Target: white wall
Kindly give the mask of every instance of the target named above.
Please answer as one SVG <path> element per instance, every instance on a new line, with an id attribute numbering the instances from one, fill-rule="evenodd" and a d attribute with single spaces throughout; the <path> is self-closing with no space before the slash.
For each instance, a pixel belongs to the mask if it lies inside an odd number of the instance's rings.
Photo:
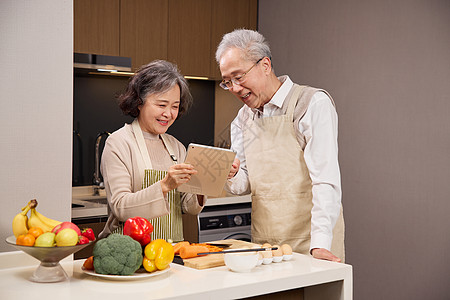
<path id="1" fill-rule="evenodd" d="M 0 8 L 0 144 L 0 252 L 16 250 L 4 242 L 6 237 L 12 235 L 11 223 L 13 218 L 30 199 L 35 198 L 39 201 L 38 211 L 49 217 L 63 221 L 69 221 L 71 216 L 72 119 L 73 27 L 73 8 L 72 0 L 43 0 L 37 1 L 15 0 L 1 0 Z"/>
<path id="2" fill-rule="evenodd" d="M 367 300 L 376 299 L 449 299 L 450 241 L 450 200 L 450 158 L 450 98 L 448 89 L 450 76 L 450 0 L 384 0 L 372 1 L 350 0 L 324 0 L 320 1 L 292 0 L 275 1 L 259 0 L 259 29 L 268 39 L 272 46 L 275 71 L 279 74 L 289 74 L 295 82 L 321 87 L 330 91 L 336 103 L 339 117 L 339 144 L 344 210 L 346 222 L 346 259 L 354 268 L 354 298 Z"/>

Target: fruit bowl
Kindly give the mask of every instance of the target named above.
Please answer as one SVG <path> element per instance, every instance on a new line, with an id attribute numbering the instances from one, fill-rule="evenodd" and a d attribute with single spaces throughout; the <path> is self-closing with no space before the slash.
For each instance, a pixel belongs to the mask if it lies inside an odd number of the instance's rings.
<path id="1" fill-rule="evenodd" d="M 35 282 L 57 282 L 67 280 L 68 276 L 60 264 L 60 260 L 84 248 L 92 243 L 72 246 L 54 247 L 41 247 L 17 245 L 15 236 L 10 236 L 6 238 L 6 242 L 17 249 L 20 250 L 37 259 L 41 262 L 37 269 L 34 272 L 30 279 Z"/>

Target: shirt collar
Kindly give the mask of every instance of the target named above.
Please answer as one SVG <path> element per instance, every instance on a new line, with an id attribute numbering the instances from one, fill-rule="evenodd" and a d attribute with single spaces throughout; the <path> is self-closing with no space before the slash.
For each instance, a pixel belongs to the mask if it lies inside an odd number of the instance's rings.
<path id="1" fill-rule="evenodd" d="M 277 78 L 283 83 L 280 87 L 269 102 L 264 105 L 273 105 L 279 108 L 281 108 L 284 102 L 284 100 L 293 86 L 293 82 L 292 81 L 289 77 L 288 75 L 283 75 Z M 253 113 L 258 113 L 258 112 L 262 114 L 262 110 L 256 108 L 252 108 Z"/>
<path id="2" fill-rule="evenodd" d="M 280 87 L 269 102 L 269 103 L 278 107 L 281 108 L 286 97 L 293 86 L 293 82 L 291 80 L 288 75 L 284 75 L 277 78 L 282 82 L 282 83 L 281 87 Z"/>

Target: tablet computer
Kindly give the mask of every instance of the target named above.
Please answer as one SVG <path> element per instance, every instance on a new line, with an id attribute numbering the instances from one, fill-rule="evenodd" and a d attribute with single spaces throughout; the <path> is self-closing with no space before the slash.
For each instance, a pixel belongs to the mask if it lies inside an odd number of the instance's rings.
<path id="1" fill-rule="evenodd" d="M 218 197 L 222 193 L 230 170 L 236 154 L 232 150 L 190 143 L 188 147 L 185 162 L 194 166 L 198 173 L 192 176 L 190 181 L 177 187 L 178 191 L 182 192 L 205 195 Z"/>

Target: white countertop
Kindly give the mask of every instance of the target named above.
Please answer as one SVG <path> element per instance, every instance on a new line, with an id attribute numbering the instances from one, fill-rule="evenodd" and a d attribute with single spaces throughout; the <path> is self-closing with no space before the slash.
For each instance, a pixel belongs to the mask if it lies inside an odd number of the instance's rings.
<path id="1" fill-rule="evenodd" d="M 79 186 L 77 187 L 72 187 L 72 204 L 82 205 L 82 207 L 76 207 L 72 208 L 72 219 L 84 218 L 103 217 L 108 217 L 107 204 L 106 193 L 104 189 L 100 189 L 98 195 L 94 195 L 94 186 Z"/>
<path id="2" fill-rule="evenodd" d="M 229 196 L 225 197 L 215 198 L 208 197 L 208 199 L 205 205 L 206 206 L 225 205 L 233 204 L 246 203 L 250 203 L 251 201 L 251 196 L 249 193 L 248 195 L 238 196 Z"/>
<path id="3" fill-rule="evenodd" d="M 352 266 L 344 264 L 317 260 L 307 256 L 294 253 L 293 260 L 258 266 L 248 273 L 237 273 L 230 271 L 226 266 L 202 270 L 193 269 L 172 263 L 168 272 L 161 275 L 133 281 L 122 281 L 98 278 L 86 274 L 80 269 L 84 260 L 73 261 L 66 259 L 61 264 L 69 276 L 69 280 L 56 283 L 39 283 L 31 282 L 29 278 L 37 266 L 37 259 L 33 266 L 11 267 L 11 263 L 5 267 L 5 257 L 8 261 L 13 262 L 14 255 L 8 254 L 2 259 L 0 252 L 0 299 L 5 300 L 13 299 L 17 300 L 33 298 L 33 300 L 64 299 L 106 299 L 110 300 L 141 299 L 234 299 L 266 294 L 298 288 L 304 288 L 305 299 L 352 299 Z M 16 252 L 18 257 L 24 253 Z"/>

